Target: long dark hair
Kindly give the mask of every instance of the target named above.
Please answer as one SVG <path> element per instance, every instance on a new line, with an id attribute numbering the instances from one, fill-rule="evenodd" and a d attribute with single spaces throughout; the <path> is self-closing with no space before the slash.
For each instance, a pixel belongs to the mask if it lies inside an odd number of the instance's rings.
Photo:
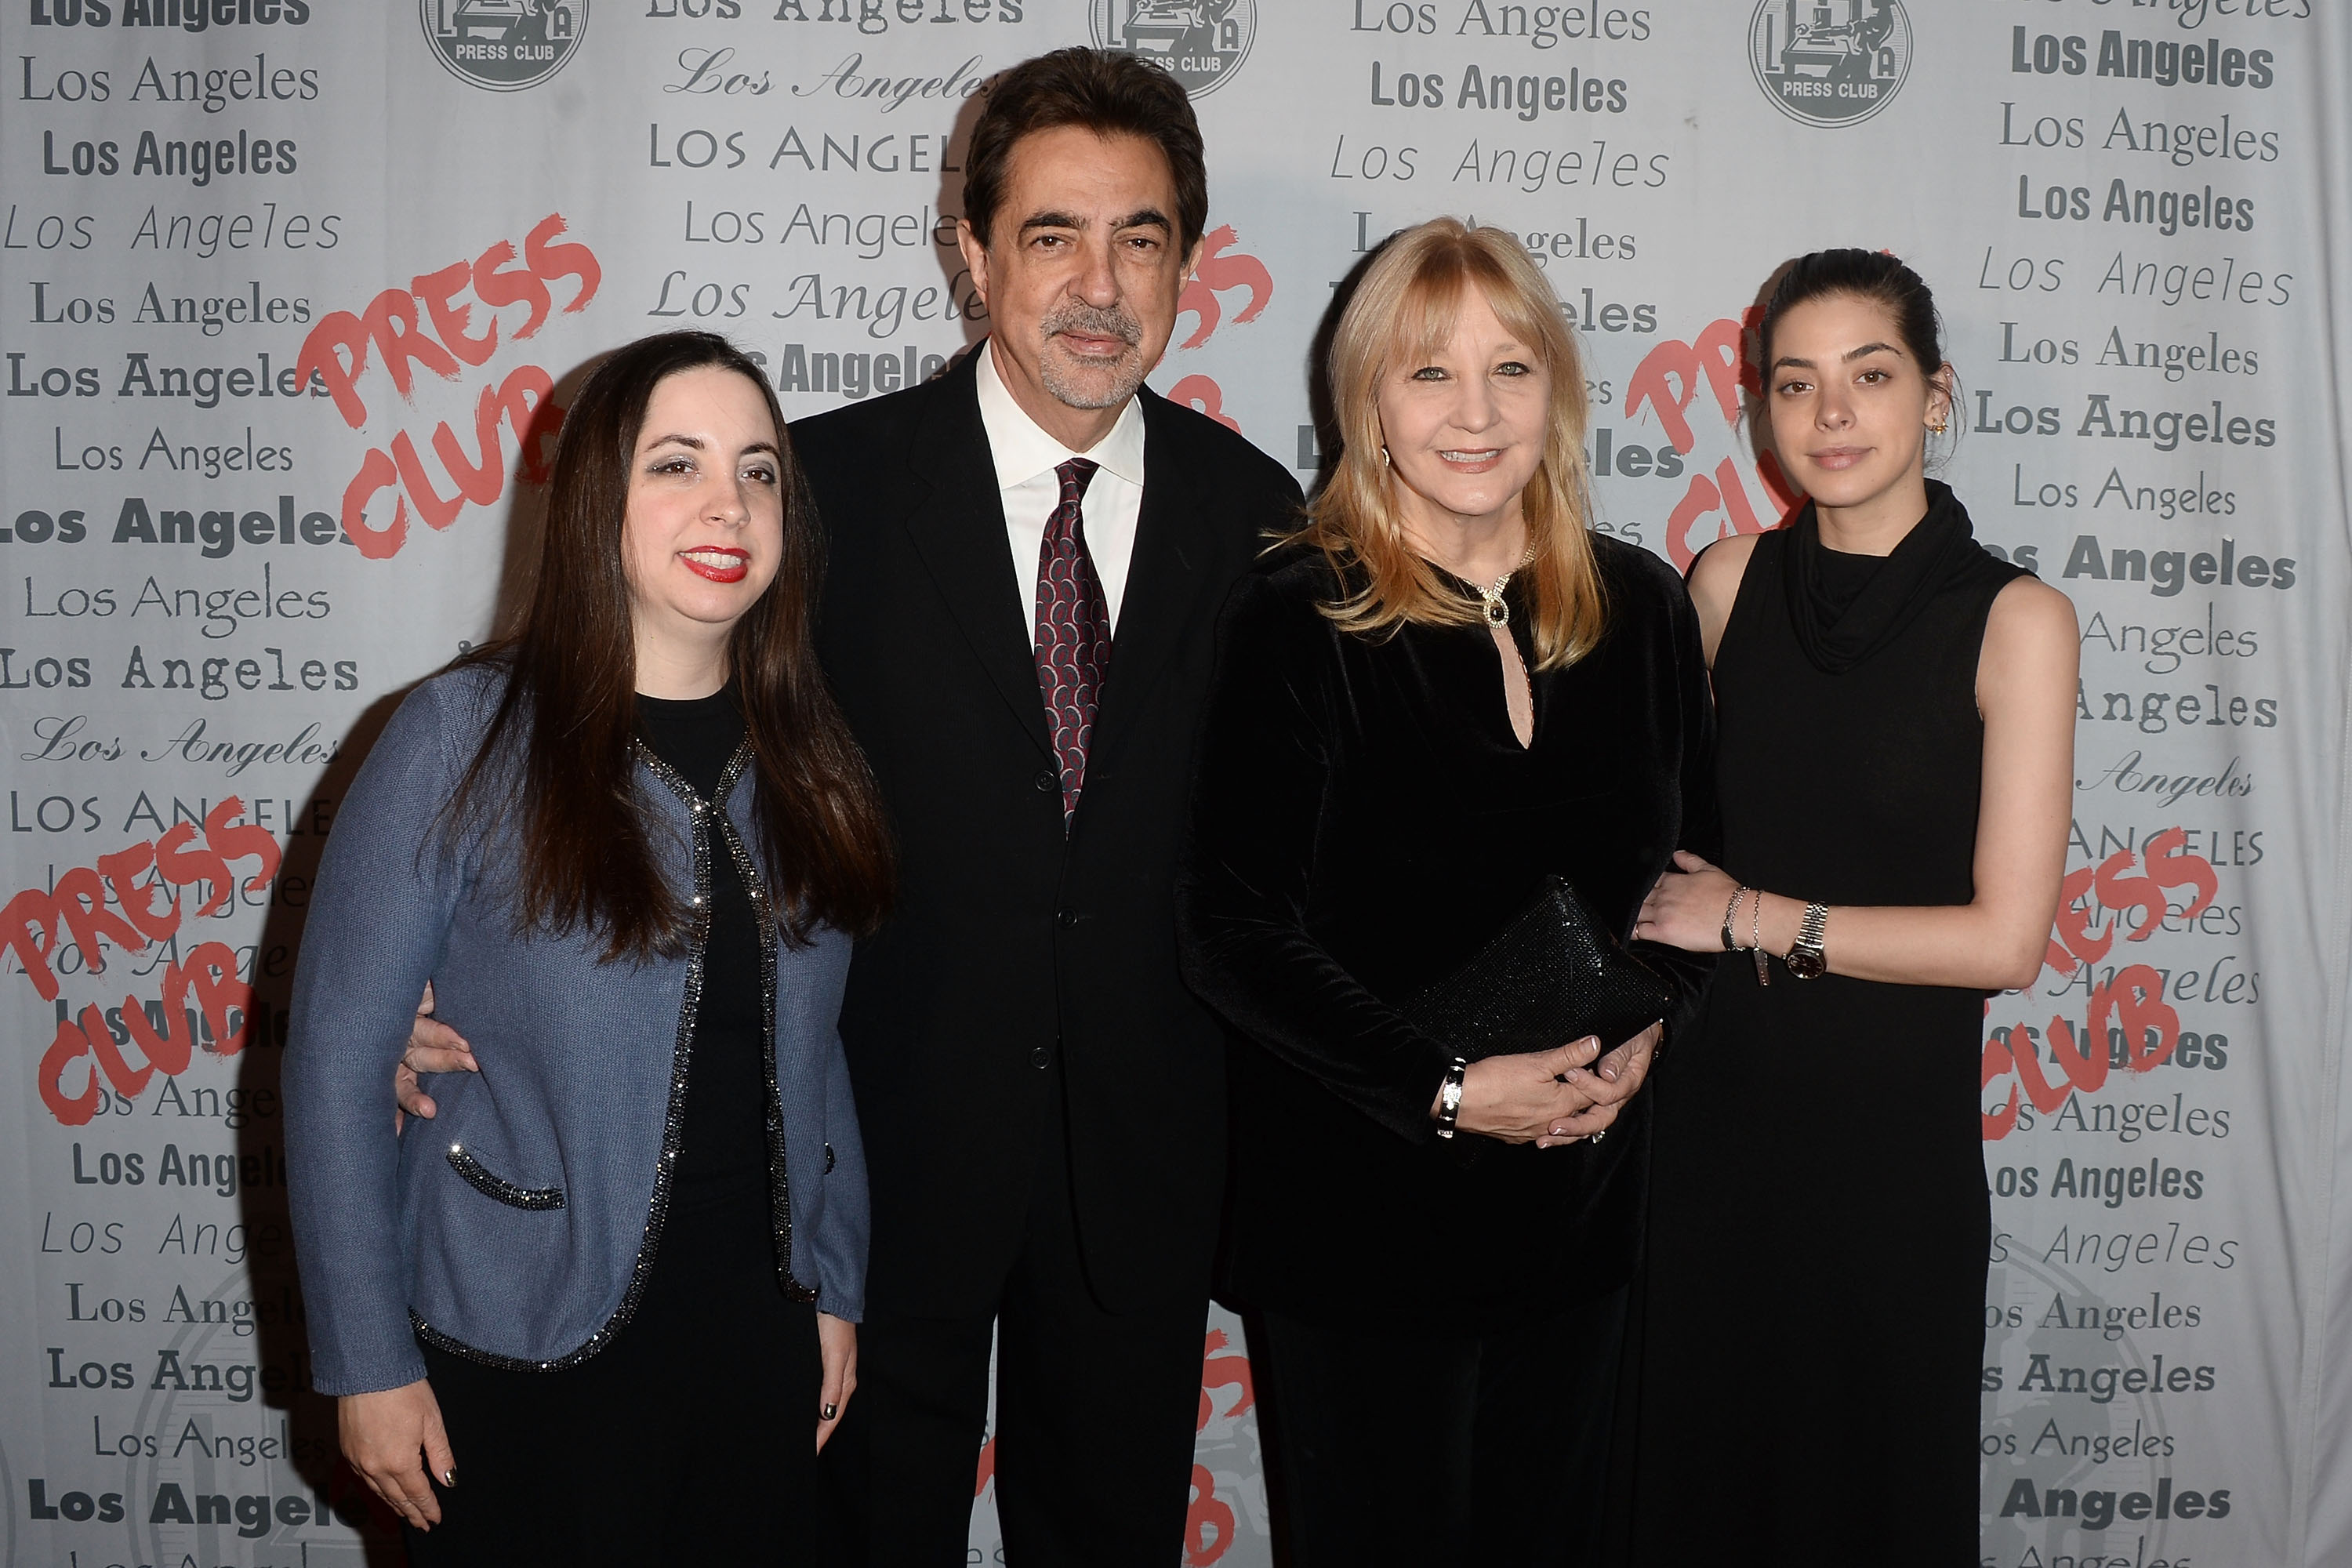
<path id="1" fill-rule="evenodd" d="M 446 810 L 448 824 L 509 832 L 518 848 L 517 924 L 560 936 L 580 928 L 604 935 L 605 962 L 677 952 L 690 924 L 689 911 L 659 876 L 636 802 L 634 636 L 631 591 L 623 564 L 623 530 L 635 447 L 655 385 L 673 374 L 709 366 L 737 372 L 759 388 L 776 428 L 783 505 L 782 556 L 775 580 L 732 629 L 729 656 L 755 760 L 755 826 L 776 882 L 780 921 L 789 942 L 803 944 L 818 921 L 857 935 L 875 930 L 887 904 L 893 859 L 875 784 L 818 668 L 811 628 L 823 567 L 822 535 L 774 395 L 756 364 L 720 336 L 695 331 L 651 335 L 612 353 L 584 380 L 560 426 L 536 589 L 520 630 L 457 661 L 501 667 L 510 676 L 493 720 Z"/>

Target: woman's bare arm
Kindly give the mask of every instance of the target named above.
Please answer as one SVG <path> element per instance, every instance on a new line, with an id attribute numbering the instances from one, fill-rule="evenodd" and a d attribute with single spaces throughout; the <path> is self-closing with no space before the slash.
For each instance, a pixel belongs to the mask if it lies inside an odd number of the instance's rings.
<path id="1" fill-rule="evenodd" d="M 2030 984 L 2039 972 L 2058 900 L 2071 815 L 2078 630 L 2071 601 L 2037 579 L 2021 578 L 2001 590 L 1989 616 L 1978 668 L 1977 697 L 1984 725 L 1981 795 L 1973 868 L 1975 896 L 1968 904 L 1934 907 L 1832 907 L 1823 948 L 1831 972 L 1874 981 L 2006 991 Z M 1676 857 L 1680 869 L 1663 878 L 1643 910 L 1640 934 L 1695 951 L 1720 951 L 1720 924 L 1736 883 L 1696 857 Z M 1762 894 L 1761 942 L 1768 952 L 1786 952 L 1800 934 L 1808 894 L 1801 889 L 1773 889 Z M 1692 588 L 1713 642 L 1720 637 L 1720 622 L 1711 619 L 1695 571 Z M 1749 902 L 1743 900 L 1739 927 L 1748 931 Z"/>

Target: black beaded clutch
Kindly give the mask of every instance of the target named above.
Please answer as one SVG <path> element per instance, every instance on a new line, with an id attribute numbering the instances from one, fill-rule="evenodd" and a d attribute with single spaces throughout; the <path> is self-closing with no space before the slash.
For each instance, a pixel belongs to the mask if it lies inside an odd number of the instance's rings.
<path id="1" fill-rule="evenodd" d="M 1459 969 L 1408 998 L 1399 1009 L 1414 1026 L 1465 1059 L 1551 1049 L 1588 1036 L 1598 1036 L 1604 1053 L 1668 1016 L 1675 992 L 1658 973 L 1625 950 L 1564 879 L 1549 876 L 1534 900 Z"/>

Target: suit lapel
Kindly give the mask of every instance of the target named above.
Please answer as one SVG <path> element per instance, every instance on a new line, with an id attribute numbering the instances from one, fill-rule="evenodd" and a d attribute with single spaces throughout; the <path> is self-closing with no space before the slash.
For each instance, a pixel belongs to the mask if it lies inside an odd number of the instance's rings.
<path id="1" fill-rule="evenodd" d="M 1215 609 L 1201 603 L 1210 574 L 1206 542 L 1198 535 L 1203 500 L 1191 453 L 1181 443 L 1171 406 L 1147 388 L 1140 390 L 1146 423 L 1146 481 L 1103 702 L 1097 752 L 1114 752 L 1146 709 L 1152 686 L 1196 618 Z"/>
<path id="2" fill-rule="evenodd" d="M 993 462 L 978 408 L 974 361 L 985 345 L 977 345 L 940 384 L 938 396 L 919 427 L 909 467 L 928 493 L 918 493 L 903 521 L 942 600 L 947 604 L 967 642 L 1015 717 L 1043 755 L 1052 757 L 1031 637 L 1031 610 L 1019 600 Z"/>

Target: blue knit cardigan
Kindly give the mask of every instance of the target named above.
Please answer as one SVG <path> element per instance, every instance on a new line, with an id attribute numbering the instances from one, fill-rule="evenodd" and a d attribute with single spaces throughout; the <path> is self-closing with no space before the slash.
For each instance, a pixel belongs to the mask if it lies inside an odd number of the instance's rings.
<path id="1" fill-rule="evenodd" d="M 474 832 L 449 846 L 439 816 L 478 746 L 505 685 L 502 672 L 473 666 L 428 679 L 403 702 L 340 805 L 314 886 L 297 968 L 283 1077 L 289 1194 L 317 1389 L 335 1394 L 394 1388 L 425 1376 L 416 1338 L 497 1366 L 556 1369 L 593 1356 L 629 1321 L 658 1247 L 677 1149 L 703 954 L 699 936 L 674 958 L 603 963 L 593 937 L 515 931 L 512 847 Z M 772 1000 L 772 1214 L 781 1284 L 837 1318 L 861 1318 L 868 1232 L 866 1165 L 836 1018 L 852 943 L 821 926 L 806 946 L 764 943 L 762 981 Z M 710 874 L 695 824 L 711 804 L 641 747 L 635 792 L 657 864 L 671 888 L 709 908 Z M 428 1079 L 439 1113 L 394 1136 L 389 1086 L 428 977 L 440 1016 L 472 1043 L 482 1070 Z M 771 925 L 746 750 L 721 778 L 722 840 Z"/>

